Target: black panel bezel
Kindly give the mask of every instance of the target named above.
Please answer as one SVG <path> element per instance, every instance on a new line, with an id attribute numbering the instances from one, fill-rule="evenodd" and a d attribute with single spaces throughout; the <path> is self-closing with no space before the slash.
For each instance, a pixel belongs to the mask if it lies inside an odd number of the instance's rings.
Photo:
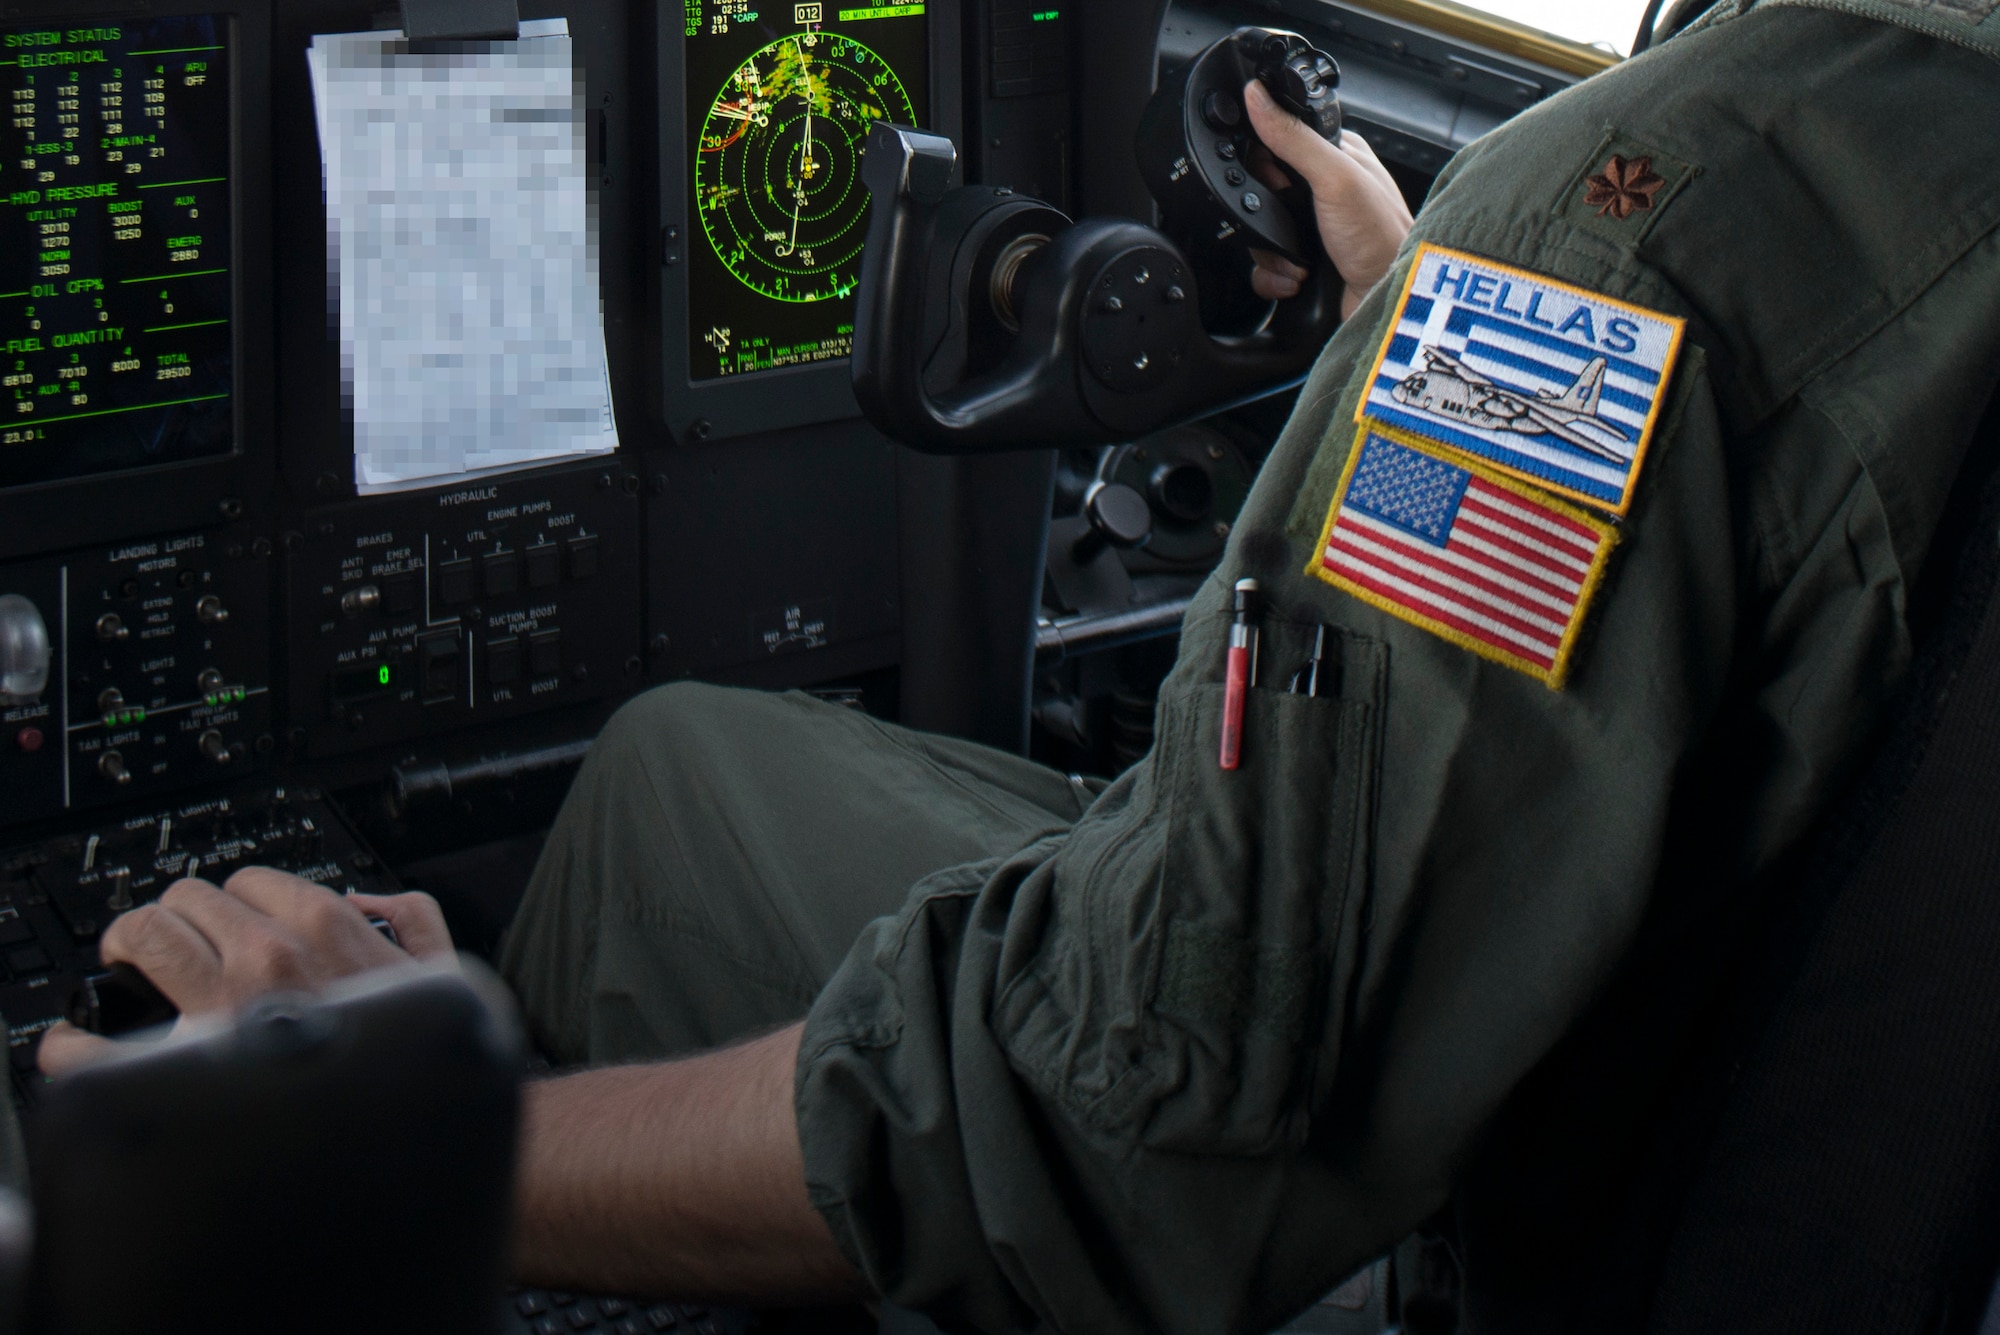
<path id="1" fill-rule="evenodd" d="M 658 49 L 658 246 L 650 262 L 659 268 L 662 409 L 668 430 L 679 441 L 712 440 L 858 417 L 848 358 L 700 382 L 691 379 L 688 319 L 688 268 L 681 258 L 696 243 L 685 201 L 686 150 L 685 43 L 680 4 L 659 3 L 655 15 Z M 960 140 L 963 121 L 961 23 L 957 0 L 927 0 L 929 55 L 929 127 Z M 678 228 L 678 237 L 669 239 L 668 228 Z"/>
<path id="2" fill-rule="evenodd" d="M 58 0 L 8 4 L 6 24 L 56 18 L 68 23 L 211 14 L 231 19 L 231 88 L 234 141 L 231 157 L 235 450 L 228 455 L 26 485 L 0 491 L 0 559 L 98 543 L 134 535 L 219 524 L 247 513 L 269 494 L 275 441 L 274 404 L 271 160 L 271 118 L 258 110 L 270 105 L 271 7 L 267 0 L 215 0 L 115 9 Z"/>

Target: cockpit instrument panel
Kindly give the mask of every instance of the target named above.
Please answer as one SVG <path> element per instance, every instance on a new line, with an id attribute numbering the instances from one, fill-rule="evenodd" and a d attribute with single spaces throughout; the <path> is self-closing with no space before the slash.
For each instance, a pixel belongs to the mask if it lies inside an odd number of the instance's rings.
<path id="1" fill-rule="evenodd" d="M 928 24 L 923 3 L 840 6 L 838 0 L 780 1 L 759 12 L 746 0 L 686 0 L 687 213 L 696 223 L 689 241 L 689 375 L 697 382 L 844 358 L 849 354 L 868 199 L 860 180 L 860 158 L 871 127 L 878 122 L 924 125 L 929 97 Z"/>
<path id="2" fill-rule="evenodd" d="M 234 412 L 231 57 L 229 16 L 183 14 L 95 24 L 45 22 L 0 28 L 0 97 L 6 98 L 6 138 L 0 145 L 0 482 L 12 486 L 229 454 L 237 448 Z"/>

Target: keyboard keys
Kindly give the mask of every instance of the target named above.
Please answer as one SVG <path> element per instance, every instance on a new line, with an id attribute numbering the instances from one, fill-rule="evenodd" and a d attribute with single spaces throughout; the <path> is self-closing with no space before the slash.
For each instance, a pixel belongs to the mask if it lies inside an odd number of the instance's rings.
<path id="1" fill-rule="evenodd" d="M 531 1328 L 533 1335 L 567 1335 L 562 1324 L 553 1317 L 544 1316 L 535 1320 Z"/>
<path id="2" fill-rule="evenodd" d="M 654 1331 L 664 1331 L 678 1324 L 678 1314 L 672 1306 L 665 1304 L 657 1304 L 647 1309 L 646 1318 Z"/>
<path id="3" fill-rule="evenodd" d="M 637 1317 L 626 1316 L 616 1321 L 612 1328 L 614 1335 L 645 1335 L 645 1327 Z"/>
<path id="4" fill-rule="evenodd" d="M 570 1327 L 579 1331 L 589 1329 L 597 1324 L 597 1314 L 590 1303 L 586 1301 L 574 1307 L 567 1309 L 565 1313 Z"/>
<path id="5" fill-rule="evenodd" d="M 532 1317 L 540 1315 L 547 1311 L 546 1301 L 539 1293 L 531 1291 L 519 1295 L 515 1300 L 515 1306 L 523 1317 Z"/>
<path id="6" fill-rule="evenodd" d="M 616 1318 L 624 1316 L 630 1309 L 630 1305 L 621 1299 L 615 1298 L 604 1298 L 599 1300 L 598 1305 L 604 1317 L 609 1318 Z"/>

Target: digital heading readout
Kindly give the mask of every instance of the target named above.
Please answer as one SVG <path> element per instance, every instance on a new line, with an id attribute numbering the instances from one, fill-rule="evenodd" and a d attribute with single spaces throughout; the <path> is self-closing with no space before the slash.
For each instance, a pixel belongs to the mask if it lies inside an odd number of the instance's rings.
<path id="1" fill-rule="evenodd" d="M 846 357 L 851 352 L 855 298 L 867 219 L 868 193 L 860 178 L 862 152 L 871 127 L 879 121 L 916 126 L 926 123 L 929 95 L 927 22 L 921 2 L 841 9 L 832 3 L 753 0 L 684 0 L 691 235 L 689 249 L 691 379 L 700 381 Z"/>
<path id="2" fill-rule="evenodd" d="M 229 453 L 233 447 L 230 24 L 218 16 L 176 16 L 108 26 L 19 26 L 0 28 L 0 89 L 7 135 L 0 142 L 0 487 Z"/>

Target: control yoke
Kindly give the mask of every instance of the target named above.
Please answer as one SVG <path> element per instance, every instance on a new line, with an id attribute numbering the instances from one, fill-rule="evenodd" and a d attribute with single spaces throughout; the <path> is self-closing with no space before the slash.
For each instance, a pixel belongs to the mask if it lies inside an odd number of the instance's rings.
<path id="1" fill-rule="evenodd" d="M 1137 149 L 1141 172 L 1162 208 L 1162 230 L 1124 219 L 1072 220 L 1042 201 L 990 186 L 949 187 L 957 150 L 947 137 L 883 123 L 871 130 L 862 171 L 873 202 L 860 278 L 852 370 L 856 396 L 869 419 L 888 435 L 923 451 L 949 454 L 1101 444 L 1138 437 L 1267 392 L 1305 374 L 1338 323 L 1342 283 L 1320 246 L 1303 181 L 1277 196 L 1250 170 L 1254 139 L 1239 94 L 1250 76 L 1331 143 L 1340 139 L 1337 65 L 1294 33 L 1242 27 L 1160 83 L 1141 121 Z M 1273 305 L 1245 332 L 1217 333 L 1205 326 L 1195 276 L 1221 270 L 1246 286 L 1252 246 L 1306 261 L 1312 272 L 1301 295 Z"/>

